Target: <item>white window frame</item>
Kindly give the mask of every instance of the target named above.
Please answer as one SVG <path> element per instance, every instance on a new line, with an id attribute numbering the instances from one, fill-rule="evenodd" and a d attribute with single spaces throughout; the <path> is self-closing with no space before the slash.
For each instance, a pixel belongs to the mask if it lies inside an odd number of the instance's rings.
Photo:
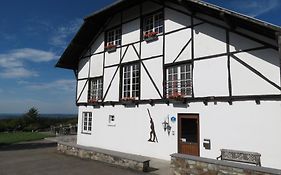
<path id="1" fill-rule="evenodd" d="M 192 76 L 193 78 L 192 71 L 192 65 L 190 64 L 180 64 L 182 65 L 172 66 L 167 68 L 166 71 L 166 97 L 169 98 L 177 96 L 178 97 L 191 97 L 192 95 L 192 87 L 193 89 L 192 82 Z"/>
<path id="2" fill-rule="evenodd" d="M 122 73 L 122 98 L 123 100 L 132 99 L 137 100 L 139 99 L 140 91 L 140 64 L 138 63 L 134 63 L 136 64 L 132 64 L 124 65 L 122 69 L 123 70 Z"/>
<path id="3" fill-rule="evenodd" d="M 89 92 L 88 101 L 91 102 L 98 102 L 102 101 L 103 95 L 103 78 L 101 77 L 97 78 L 94 78 L 90 79 L 89 86 Z"/>
<path id="4" fill-rule="evenodd" d="M 122 41 L 122 31 L 121 27 L 118 27 L 107 31 L 106 34 L 106 40 L 105 47 L 110 46 L 108 45 L 116 46 L 120 46 Z"/>
<path id="5" fill-rule="evenodd" d="M 92 131 L 92 125 L 93 121 L 92 112 L 83 112 L 82 115 L 82 133 L 90 134 Z"/>
<path id="6" fill-rule="evenodd" d="M 163 11 L 150 15 L 145 17 L 144 16 L 143 23 L 143 36 L 147 34 L 152 32 L 156 32 L 158 35 L 163 33 L 164 31 L 164 15 Z"/>

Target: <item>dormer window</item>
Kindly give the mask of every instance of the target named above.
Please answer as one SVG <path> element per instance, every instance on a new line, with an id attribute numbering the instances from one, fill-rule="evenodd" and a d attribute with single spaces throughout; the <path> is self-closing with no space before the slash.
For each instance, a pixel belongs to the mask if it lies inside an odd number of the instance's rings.
<path id="1" fill-rule="evenodd" d="M 143 23 L 143 35 L 144 39 L 145 39 L 157 36 L 158 34 L 162 34 L 164 29 L 164 17 L 163 12 L 159 12 L 152 15 L 150 15 L 144 18 Z"/>
<path id="2" fill-rule="evenodd" d="M 110 51 L 111 50 L 117 49 L 115 48 L 121 45 L 121 36 L 122 34 L 121 27 L 117 27 L 119 28 L 115 28 L 110 30 L 106 32 L 106 36 L 105 49 Z"/>

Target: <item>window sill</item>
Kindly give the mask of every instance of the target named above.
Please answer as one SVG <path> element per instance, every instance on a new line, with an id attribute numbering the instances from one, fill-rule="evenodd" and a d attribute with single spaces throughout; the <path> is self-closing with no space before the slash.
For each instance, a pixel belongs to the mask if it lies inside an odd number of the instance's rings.
<path id="1" fill-rule="evenodd" d="M 82 132 L 81 133 L 81 134 L 90 135 L 92 134 L 90 132 L 86 132 L 84 131 Z"/>

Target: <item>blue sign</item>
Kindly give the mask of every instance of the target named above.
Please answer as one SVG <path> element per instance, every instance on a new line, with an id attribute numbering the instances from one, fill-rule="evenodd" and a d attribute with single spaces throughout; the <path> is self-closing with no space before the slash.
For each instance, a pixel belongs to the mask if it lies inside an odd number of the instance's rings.
<path id="1" fill-rule="evenodd" d="M 173 123 L 176 122 L 176 117 L 172 116 L 171 119 L 171 120 Z"/>

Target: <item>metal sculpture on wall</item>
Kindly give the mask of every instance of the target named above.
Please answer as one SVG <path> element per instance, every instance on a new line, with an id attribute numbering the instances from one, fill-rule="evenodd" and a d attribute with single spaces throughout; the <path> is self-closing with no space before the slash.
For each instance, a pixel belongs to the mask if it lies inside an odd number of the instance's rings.
<path id="1" fill-rule="evenodd" d="M 162 123 L 164 130 L 165 133 L 167 131 L 168 132 L 168 136 L 170 136 L 170 134 L 172 127 L 170 125 L 169 119 L 170 121 L 169 115 L 168 117 L 168 123 L 166 120 Z"/>
<path id="2" fill-rule="evenodd" d="M 150 119 L 150 130 L 151 128 L 150 134 L 150 138 L 147 140 L 150 142 L 157 142 L 158 144 L 158 140 L 156 134 L 153 120 L 150 113 L 149 109 L 147 109 Z"/>

